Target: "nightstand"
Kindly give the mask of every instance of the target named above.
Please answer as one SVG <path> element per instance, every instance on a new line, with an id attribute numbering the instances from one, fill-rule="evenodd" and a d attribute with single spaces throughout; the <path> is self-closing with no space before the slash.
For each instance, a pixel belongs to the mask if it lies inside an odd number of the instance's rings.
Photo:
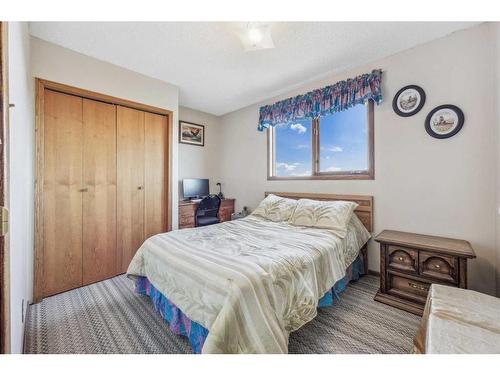
<path id="1" fill-rule="evenodd" d="M 374 300 L 414 313 L 418 315 L 422 315 L 430 285 L 435 283 L 463 288 L 467 288 L 467 260 L 476 257 L 469 242 L 461 240 L 388 230 L 384 230 L 375 239 L 380 245 L 380 288 Z"/>

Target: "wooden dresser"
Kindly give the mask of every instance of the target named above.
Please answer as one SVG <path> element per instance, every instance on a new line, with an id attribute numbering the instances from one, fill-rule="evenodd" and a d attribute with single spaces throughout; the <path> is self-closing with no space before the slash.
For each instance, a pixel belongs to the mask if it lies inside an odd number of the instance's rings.
<path id="1" fill-rule="evenodd" d="M 190 228 L 195 227 L 195 220 L 194 216 L 198 203 L 193 202 L 189 201 L 179 201 L 179 229 Z M 234 212 L 235 208 L 235 199 L 223 199 L 220 207 L 219 214 L 219 218 L 221 222 L 227 221 L 231 221 L 231 216 Z"/>
<path id="2" fill-rule="evenodd" d="M 476 257 L 469 242 L 461 240 L 395 231 L 385 230 L 374 239 L 380 243 L 380 288 L 374 300 L 417 314 L 422 315 L 430 285 L 435 283 L 463 288 L 467 288 L 467 260 Z"/>

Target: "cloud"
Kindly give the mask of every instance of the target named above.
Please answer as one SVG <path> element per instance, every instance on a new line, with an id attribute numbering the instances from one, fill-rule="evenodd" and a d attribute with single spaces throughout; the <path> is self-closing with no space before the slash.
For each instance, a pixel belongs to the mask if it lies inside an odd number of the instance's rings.
<path id="1" fill-rule="evenodd" d="M 310 145 L 308 144 L 300 144 L 295 147 L 297 149 L 306 149 L 310 148 Z"/>
<path id="2" fill-rule="evenodd" d="M 341 171 L 341 168 L 333 166 L 331 166 L 327 168 L 323 171 L 326 172 L 336 172 Z"/>
<path id="3" fill-rule="evenodd" d="M 301 163 L 295 163 L 291 164 L 283 162 L 277 162 L 276 164 L 276 168 L 280 168 L 290 172 L 296 169 L 300 164 Z"/>
<path id="4" fill-rule="evenodd" d="M 295 130 L 299 133 L 297 134 L 304 134 L 307 130 L 308 129 L 299 123 L 294 124 L 290 125 L 290 129 Z"/>
<path id="5" fill-rule="evenodd" d="M 290 176 L 298 177 L 307 176 L 311 176 L 311 171 L 309 170 L 304 172 L 298 173 L 291 173 Z"/>
<path id="6" fill-rule="evenodd" d="M 336 152 L 343 152 L 343 148 L 342 147 L 333 145 L 334 146 L 325 146 L 321 147 L 321 150 L 325 151 Z"/>

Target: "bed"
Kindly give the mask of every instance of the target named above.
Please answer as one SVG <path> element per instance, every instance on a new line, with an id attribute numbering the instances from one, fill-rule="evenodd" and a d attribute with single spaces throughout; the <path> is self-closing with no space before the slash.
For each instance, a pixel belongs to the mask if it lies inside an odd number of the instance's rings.
<path id="1" fill-rule="evenodd" d="M 300 199 L 355 201 L 358 205 L 343 239 L 325 229 L 300 227 L 283 222 L 274 222 L 252 215 L 246 218 L 205 227 L 186 229 L 157 235 L 146 240 L 134 257 L 126 274 L 135 280 L 137 292 L 150 296 L 156 309 L 169 323 L 174 332 L 187 336 L 195 353 L 287 353 L 289 333 L 297 330 L 316 316 L 318 307 L 332 305 L 349 282 L 367 271 L 366 243 L 372 226 L 373 197 L 320 194 L 273 193 L 282 197 Z"/>

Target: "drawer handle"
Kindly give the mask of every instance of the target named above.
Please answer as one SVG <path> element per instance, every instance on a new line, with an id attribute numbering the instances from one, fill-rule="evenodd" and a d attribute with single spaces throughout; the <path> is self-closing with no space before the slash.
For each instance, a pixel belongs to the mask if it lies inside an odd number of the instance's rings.
<path id="1" fill-rule="evenodd" d="M 88 190 L 88 188 L 82 188 L 77 191 L 81 192 L 87 192 Z"/>
<path id="2" fill-rule="evenodd" d="M 438 263 L 437 265 L 436 263 L 435 268 L 440 269 L 441 267 Z"/>
<path id="3" fill-rule="evenodd" d="M 418 289 L 423 291 L 427 291 L 430 289 L 427 287 L 423 286 L 410 282 L 408 282 L 408 285 L 413 288 L 416 289 Z"/>
<path id="4" fill-rule="evenodd" d="M 403 257 L 398 257 L 399 262 L 400 261 L 403 261 Z"/>

